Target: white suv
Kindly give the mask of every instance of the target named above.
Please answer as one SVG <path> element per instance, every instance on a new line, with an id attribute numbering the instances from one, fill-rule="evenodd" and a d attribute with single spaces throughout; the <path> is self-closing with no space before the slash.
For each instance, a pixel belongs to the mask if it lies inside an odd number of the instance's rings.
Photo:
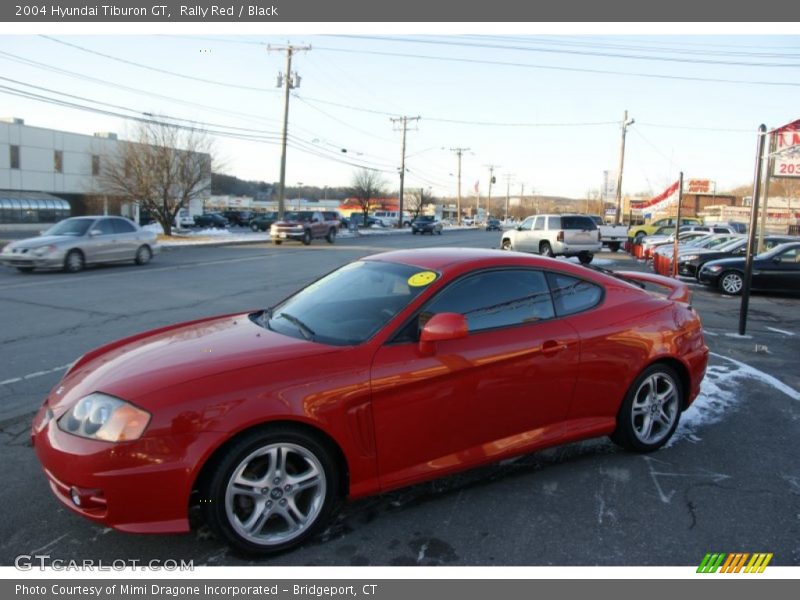
<path id="1" fill-rule="evenodd" d="M 587 264 L 592 261 L 594 253 L 600 251 L 602 246 L 600 232 L 594 221 L 587 215 L 563 214 L 565 215 L 538 215 L 526 217 L 516 228 L 502 232 L 501 249 L 536 253 L 548 256 L 577 256 L 582 264 Z"/>

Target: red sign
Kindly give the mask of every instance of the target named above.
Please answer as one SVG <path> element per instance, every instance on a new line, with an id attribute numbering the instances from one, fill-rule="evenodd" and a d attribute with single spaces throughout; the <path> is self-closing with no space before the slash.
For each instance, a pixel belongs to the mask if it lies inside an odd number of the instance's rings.
<path id="1" fill-rule="evenodd" d="M 800 177 L 800 119 L 777 129 L 772 132 L 773 156 L 773 164 L 772 177 L 780 177 L 795 178 Z"/>
<path id="2" fill-rule="evenodd" d="M 684 184 L 684 189 L 685 193 L 706 194 L 711 193 L 713 185 L 712 181 L 708 179 L 687 179 Z"/>

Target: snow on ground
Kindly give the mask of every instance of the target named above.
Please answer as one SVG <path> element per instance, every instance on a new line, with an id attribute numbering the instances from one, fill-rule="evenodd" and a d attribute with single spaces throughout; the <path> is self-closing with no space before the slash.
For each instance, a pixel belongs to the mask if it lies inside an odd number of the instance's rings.
<path id="1" fill-rule="evenodd" d="M 669 447 L 683 440 L 695 442 L 700 441 L 699 430 L 707 426 L 721 421 L 726 413 L 737 408 L 742 396 L 739 392 L 739 384 L 745 379 L 755 379 L 773 388 L 795 400 L 800 400 L 800 393 L 772 376 L 746 364 L 728 357 L 712 353 L 712 357 L 722 359 L 726 364 L 709 365 L 698 396 L 689 408 L 682 414 L 677 430 L 666 446 Z"/>

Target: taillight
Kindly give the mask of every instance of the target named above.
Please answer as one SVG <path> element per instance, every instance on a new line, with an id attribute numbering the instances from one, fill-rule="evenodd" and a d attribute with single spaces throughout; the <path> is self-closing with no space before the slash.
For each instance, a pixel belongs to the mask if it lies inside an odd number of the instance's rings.
<path id="1" fill-rule="evenodd" d="M 558 232 L 556 240 L 559 242 L 564 242 L 564 231 L 562 230 Z"/>

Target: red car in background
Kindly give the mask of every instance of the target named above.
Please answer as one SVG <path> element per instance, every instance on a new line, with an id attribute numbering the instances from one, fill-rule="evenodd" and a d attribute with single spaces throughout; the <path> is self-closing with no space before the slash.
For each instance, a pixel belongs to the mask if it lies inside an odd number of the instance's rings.
<path id="1" fill-rule="evenodd" d="M 569 441 L 609 434 L 621 446 L 640 452 L 656 451 L 672 436 L 681 414 L 698 394 L 708 357 L 699 318 L 689 304 L 687 285 L 654 274 L 609 274 L 559 260 L 519 253 L 473 249 L 426 249 L 384 253 L 353 262 L 327 275 L 272 308 L 204 319 L 163 328 L 108 344 L 81 357 L 48 396 L 33 422 L 32 439 L 53 493 L 66 507 L 98 523 L 128 532 L 166 533 L 189 531 L 189 506 L 199 505 L 215 534 L 240 551 L 264 555 L 297 545 L 322 528 L 340 501 L 377 493 Z M 662 294 L 642 289 L 654 285 L 666 291 Z"/>

